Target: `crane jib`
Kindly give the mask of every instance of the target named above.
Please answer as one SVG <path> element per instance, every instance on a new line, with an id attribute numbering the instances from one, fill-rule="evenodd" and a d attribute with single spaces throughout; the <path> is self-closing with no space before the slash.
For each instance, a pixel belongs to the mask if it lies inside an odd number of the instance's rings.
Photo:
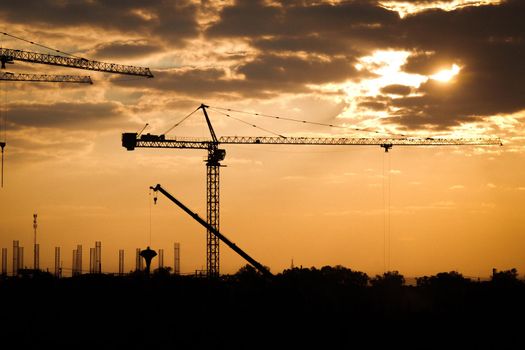
<path id="1" fill-rule="evenodd" d="M 149 68 L 140 67 L 95 61 L 82 58 L 53 55 L 39 53 L 5 48 L 0 48 L 0 60 L 4 69 L 6 63 L 12 63 L 16 60 L 34 63 L 53 65 L 74 68 L 120 74 L 142 76 L 150 78 L 154 77 Z"/>
<path id="2" fill-rule="evenodd" d="M 323 138 L 301 137 L 262 137 L 228 136 L 219 137 L 216 144 L 213 140 L 194 138 L 179 138 L 169 139 L 162 135 L 153 135 L 149 134 L 138 136 L 137 133 L 124 133 L 122 136 L 122 144 L 126 149 L 131 150 L 138 148 L 170 148 L 193 149 L 209 149 L 210 145 L 245 144 L 289 145 L 329 145 L 333 146 L 370 145 L 375 145 L 380 146 L 386 149 L 395 146 L 449 146 L 470 145 L 474 146 L 479 145 L 502 145 L 500 138 Z"/>

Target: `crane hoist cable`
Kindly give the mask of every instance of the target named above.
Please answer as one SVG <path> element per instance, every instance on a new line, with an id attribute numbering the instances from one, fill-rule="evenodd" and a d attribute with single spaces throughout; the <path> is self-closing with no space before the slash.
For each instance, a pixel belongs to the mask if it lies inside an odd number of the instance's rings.
<path id="1" fill-rule="evenodd" d="M 246 124 L 250 126 L 261 130 L 272 134 L 278 136 L 282 138 L 286 138 L 286 136 L 283 136 L 283 135 L 269 130 L 258 126 L 254 124 L 250 123 L 238 118 L 234 117 L 229 114 L 218 111 L 214 111 L 227 117 L 238 121 L 242 123 Z"/>
<path id="2" fill-rule="evenodd" d="M 165 135 L 181 124 L 198 110 L 201 108 L 199 107 L 187 115 L 178 122 L 168 129 L 168 130 L 161 134 L 161 135 Z"/>
<path id="3" fill-rule="evenodd" d="M 276 119 L 305 124 L 315 125 L 329 127 L 333 128 L 348 129 L 355 131 L 366 132 L 377 134 L 384 134 L 401 137 L 407 137 L 406 134 L 395 133 L 385 132 L 363 128 L 357 128 L 353 126 L 338 125 L 325 123 L 315 122 L 306 120 L 302 120 L 294 118 L 278 116 L 260 113 L 239 110 L 228 108 L 209 106 L 211 110 L 212 109 L 218 110 L 217 109 L 238 113 L 251 115 L 259 117 Z"/>
<path id="4" fill-rule="evenodd" d="M 23 41 L 30 44 L 44 48 L 48 50 L 54 51 L 62 54 L 76 58 L 82 58 L 82 57 L 63 51 L 53 48 L 34 42 L 17 36 L 4 32 L 0 32 L 2 34 L 6 36 L 12 37 L 12 38 Z"/>
<path id="5" fill-rule="evenodd" d="M 3 92 L 4 101 L 3 105 L 6 109 L 2 114 L 2 108 L 0 105 L 0 136 L 3 131 L 3 137 L 0 141 L 1 154 L 0 187 L 3 188 L 4 180 L 4 157 L 5 147 L 7 143 L 7 88 L 4 92 L 3 89 L 0 92 Z M 0 95 L 0 100 L 2 97 Z"/>
<path id="6" fill-rule="evenodd" d="M 149 192 L 149 196 L 148 200 L 149 206 L 149 242 L 148 246 L 151 246 L 152 236 L 152 201 L 151 199 L 152 191 L 150 188 Z M 153 198 L 154 203 L 156 204 L 157 200 L 157 197 L 156 192 Z"/>

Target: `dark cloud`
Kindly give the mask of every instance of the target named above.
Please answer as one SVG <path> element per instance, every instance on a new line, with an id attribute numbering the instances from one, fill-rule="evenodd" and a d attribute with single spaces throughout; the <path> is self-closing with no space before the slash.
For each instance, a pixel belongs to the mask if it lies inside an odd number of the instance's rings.
<path id="1" fill-rule="evenodd" d="M 381 93 L 405 96 L 386 103 L 364 101 L 362 106 L 389 110 L 393 107 L 400 108 L 393 120 L 407 127 L 431 126 L 437 128 L 445 128 L 483 116 L 501 113 L 511 113 L 525 108 L 525 84 L 524 51 L 525 45 L 524 2 L 513 0 L 497 5 L 465 6 L 449 12 L 434 8 L 401 19 L 396 12 L 382 8 L 374 1 L 348 1 L 332 4 L 315 1 L 280 1 L 277 5 L 262 1 L 238 1 L 220 12 L 219 20 L 207 28 L 206 35 L 213 37 L 227 37 L 243 38 L 263 53 L 252 62 L 239 67 L 238 71 L 246 74 L 247 79 L 272 82 L 276 80 L 305 84 L 308 80 L 314 84 L 358 78 L 351 70 L 342 70 L 337 78 L 329 69 L 324 80 L 308 77 L 309 68 L 304 63 L 284 68 L 277 58 L 283 52 L 302 52 L 324 55 L 331 61 L 336 57 L 343 56 L 351 62 L 357 57 L 368 54 L 375 49 L 403 49 L 417 54 L 410 58 L 404 69 L 409 72 L 430 75 L 455 63 L 463 67 L 456 83 L 445 85 L 430 81 L 419 88 L 417 97 L 408 96 L 411 88 L 399 86 L 385 87 Z M 418 1 L 428 6 L 431 1 Z"/>
<path id="2" fill-rule="evenodd" d="M 220 19 L 206 30 L 207 35 L 213 37 L 229 37 L 244 38 L 250 41 L 253 46 L 263 49 L 304 51 L 330 54 L 337 53 L 349 55 L 365 51 L 369 48 L 380 43 L 385 45 L 394 40 L 396 36 L 391 36 L 388 27 L 398 22 L 399 18 L 398 13 L 376 6 L 375 1 L 347 1 L 336 4 L 308 1 L 282 1 L 279 6 L 269 5 L 263 1 L 237 1 L 234 5 L 225 7 L 220 14 Z"/>
<path id="3" fill-rule="evenodd" d="M 12 128 L 36 127 L 68 129 L 70 128 L 87 130 L 100 129 L 104 129 L 110 127 L 121 126 L 127 123 L 126 113 L 120 105 L 116 103 L 105 102 L 101 103 L 71 103 L 61 102 L 53 104 L 33 104 L 25 103 L 9 104 L 7 114 Z"/>
<path id="4" fill-rule="evenodd" d="M 93 50 L 92 57 L 99 59 L 122 58 L 129 58 L 142 57 L 157 52 L 161 50 L 161 46 L 139 41 L 116 41 L 118 42 L 113 42 L 102 44 L 98 46 Z"/>
<path id="5" fill-rule="evenodd" d="M 213 7 L 215 2 L 168 1 L 128 0 L 101 1 L 97 0 L 74 1 L 30 0 L 22 2 L 6 2 L 0 9 L 0 17 L 7 24 L 31 24 L 36 28 L 49 28 L 69 30 L 85 27 L 116 32 L 147 40 L 113 42 L 98 47 L 95 52 L 101 57 L 133 57 L 147 54 L 201 35 L 207 40 L 224 39 L 242 40 L 251 46 L 248 53 L 214 57 L 223 64 L 233 61 L 229 69 L 219 67 L 169 70 L 154 73 L 156 77 L 145 82 L 113 82 L 119 85 L 177 94 L 189 97 L 212 96 L 266 98 L 285 93 L 311 92 L 315 85 L 361 79 L 364 75 L 353 68 L 358 58 L 379 49 L 401 49 L 414 53 L 403 68 L 408 72 L 430 75 L 455 63 L 463 67 L 454 84 L 442 84 L 431 80 L 412 91 L 408 87 L 397 85 L 385 86 L 380 93 L 399 97 L 380 101 L 360 101 L 362 107 L 397 111 L 390 120 L 408 128 L 424 127 L 445 128 L 488 115 L 514 112 L 525 109 L 525 25 L 523 20 L 525 1 L 509 0 L 497 5 L 467 6 L 451 11 L 431 9 L 402 18 L 394 11 L 383 8 L 375 1 L 354 0 L 330 3 L 311 0 L 255 1 L 239 0 L 230 5 Z M 199 11 L 213 14 L 213 22 L 199 28 Z M 429 5 L 432 1 L 420 0 L 416 3 Z"/>
<path id="6" fill-rule="evenodd" d="M 389 85 L 382 88 L 381 89 L 381 93 L 386 94 L 403 95 L 401 96 L 409 95 L 411 91 L 411 87 L 406 85 L 392 84 L 394 85 Z"/>
<path id="7" fill-rule="evenodd" d="M 281 83 L 285 84 L 289 82 L 296 84 L 319 84 L 331 82 L 340 82 L 360 76 L 360 73 L 355 69 L 354 65 L 355 61 L 351 59 L 335 57 L 329 60 L 318 59 L 314 58 L 303 58 L 294 56 L 261 55 L 254 60 L 239 67 L 238 72 L 244 74 L 248 80 L 258 81 L 264 84 L 271 84 L 277 86 Z"/>
<path id="8" fill-rule="evenodd" d="M 360 102 L 358 105 L 359 105 L 359 107 L 368 109 L 377 110 L 384 110 L 387 106 L 387 104 L 383 102 L 379 102 L 368 101 L 364 102 Z"/>
<path id="9" fill-rule="evenodd" d="M 331 82 L 341 82 L 347 79 L 360 77 L 364 74 L 358 71 L 353 67 L 354 62 L 345 58 L 335 58 L 328 60 L 314 58 L 310 59 L 291 56 L 261 55 L 255 59 L 239 66 L 235 73 L 242 76 L 238 78 L 230 78 L 224 69 L 213 68 L 201 69 L 181 69 L 156 72 L 156 78 L 146 84 L 134 81 L 121 83 L 116 78 L 112 81 L 120 86 L 135 87 L 144 87 L 164 91 L 171 91 L 191 96 L 214 95 L 254 97 L 272 97 L 280 93 L 292 93 L 309 92 L 308 84 L 321 84 Z"/>
<path id="10" fill-rule="evenodd" d="M 137 33 L 146 38 L 153 36 L 167 43 L 180 44 L 185 40 L 197 36 L 199 31 L 196 19 L 198 7 L 188 0 L 175 1 L 163 0 L 158 1 L 140 0 L 114 0 L 108 1 L 92 0 L 59 1 L 51 0 L 29 0 L 21 2 L 13 1 L 5 2 L 0 8 L 0 17 L 5 23 L 16 24 L 25 24 L 29 23 L 36 28 L 40 27 L 58 29 L 77 30 L 81 27 L 114 31 L 136 35 Z"/>
<path id="11" fill-rule="evenodd" d="M 408 17 L 403 22 L 401 29 L 405 38 L 405 48 L 415 50 L 420 53 L 411 57 L 404 68 L 408 71 L 428 75 L 445 68 L 450 68 L 452 62 L 462 66 L 462 70 L 453 83 L 441 83 L 430 80 L 418 89 L 420 96 L 402 98 L 393 100 L 394 106 L 401 108 L 396 118 L 397 122 L 411 128 L 429 125 L 438 128 L 444 128 L 473 120 L 478 117 L 515 112 L 525 109 L 525 86 L 523 82 L 525 78 L 525 26 L 522 15 L 525 11 L 525 3 L 520 1 L 508 1 L 500 5 L 468 7 L 449 12 L 434 10 Z"/>

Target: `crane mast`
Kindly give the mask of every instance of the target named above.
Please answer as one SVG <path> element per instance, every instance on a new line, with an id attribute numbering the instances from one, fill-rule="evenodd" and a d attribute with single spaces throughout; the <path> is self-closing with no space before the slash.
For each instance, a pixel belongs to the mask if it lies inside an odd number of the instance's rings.
<path id="1" fill-rule="evenodd" d="M 342 137 L 338 138 L 290 137 L 233 136 L 217 137 L 214 131 L 206 110 L 207 106 L 203 104 L 197 109 L 202 109 L 212 140 L 201 138 L 168 138 L 163 134 L 159 135 L 132 133 L 122 133 L 122 146 L 129 151 L 139 148 L 201 149 L 207 150 L 208 156 L 206 162 L 207 174 L 206 178 L 207 186 L 207 223 L 215 230 L 219 231 L 219 217 L 220 212 L 219 201 L 220 179 L 219 174 L 221 166 L 220 162 L 224 160 L 226 153 L 224 149 L 219 149 L 220 145 L 236 144 L 257 145 L 285 145 L 350 146 L 369 146 L 374 145 L 379 146 L 387 152 L 394 146 L 440 146 L 479 145 L 501 145 L 501 140 L 497 138 L 410 138 L 406 137 L 400 138 L 350 138 Z M 207 276 L 214 277 L 219 274 L 219 239 L 210 228 L 207 228 Z"/>

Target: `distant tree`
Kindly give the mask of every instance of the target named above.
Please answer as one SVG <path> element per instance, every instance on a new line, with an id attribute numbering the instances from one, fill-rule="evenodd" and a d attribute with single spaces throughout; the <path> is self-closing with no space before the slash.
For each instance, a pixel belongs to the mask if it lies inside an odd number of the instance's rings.
<path id="1" fill-rule="evenodd" d="M 405 284 L 405 280 L 404 276 L 397 271 L 389 271 L 381 275 L 377 275 L 369 281 L 373 287 L 388 288 L 397 288 L 401 287 Z"/>
<path id="2" fill-rule="evenodd" d="M 498 271 L 494 268 L 492 276 L 491 278 L 491 282 L 496 285 L 505 286 L 516 285 L 520 283 L 520 282 L 518 278 L 518 273 L 516 268 L 511 268 L 513 269 L 502 271 Z"/>
<path id="3" fill-rule="evenodd" d="M 459 287 L 464 286 L 471 282 L 471 280 L 464 277 L 461 273 L 454 271 L 448 272 L 441 272 L 433 276 L 427 276 L 416 278 L 417 286 L 420 287 L 440 288 Z"/>
<path id="4" fill-rule="evenodd" d="M 263 278 L 263 274 L 251 265 L 247 264 L 242 267 L 235 273 L 233 277 L 238 280 L 243 281 L 248 281 L 259 280 Z M 266 267 L 268 270 L 269 271 L 269 267 Z"/>
<path id="5" fill-rule="evenodd" d="M 351 285 L 361 287 L 366 287 L 368 283 L 369 279 L 368 274 L 358 271 L 354 271 L 348 268 L 338 265 L 333 267 L 329 266 L 325 266 L 320 269 L 321 274 L 324 279 L 338 284 L 347 285 Z"/>

